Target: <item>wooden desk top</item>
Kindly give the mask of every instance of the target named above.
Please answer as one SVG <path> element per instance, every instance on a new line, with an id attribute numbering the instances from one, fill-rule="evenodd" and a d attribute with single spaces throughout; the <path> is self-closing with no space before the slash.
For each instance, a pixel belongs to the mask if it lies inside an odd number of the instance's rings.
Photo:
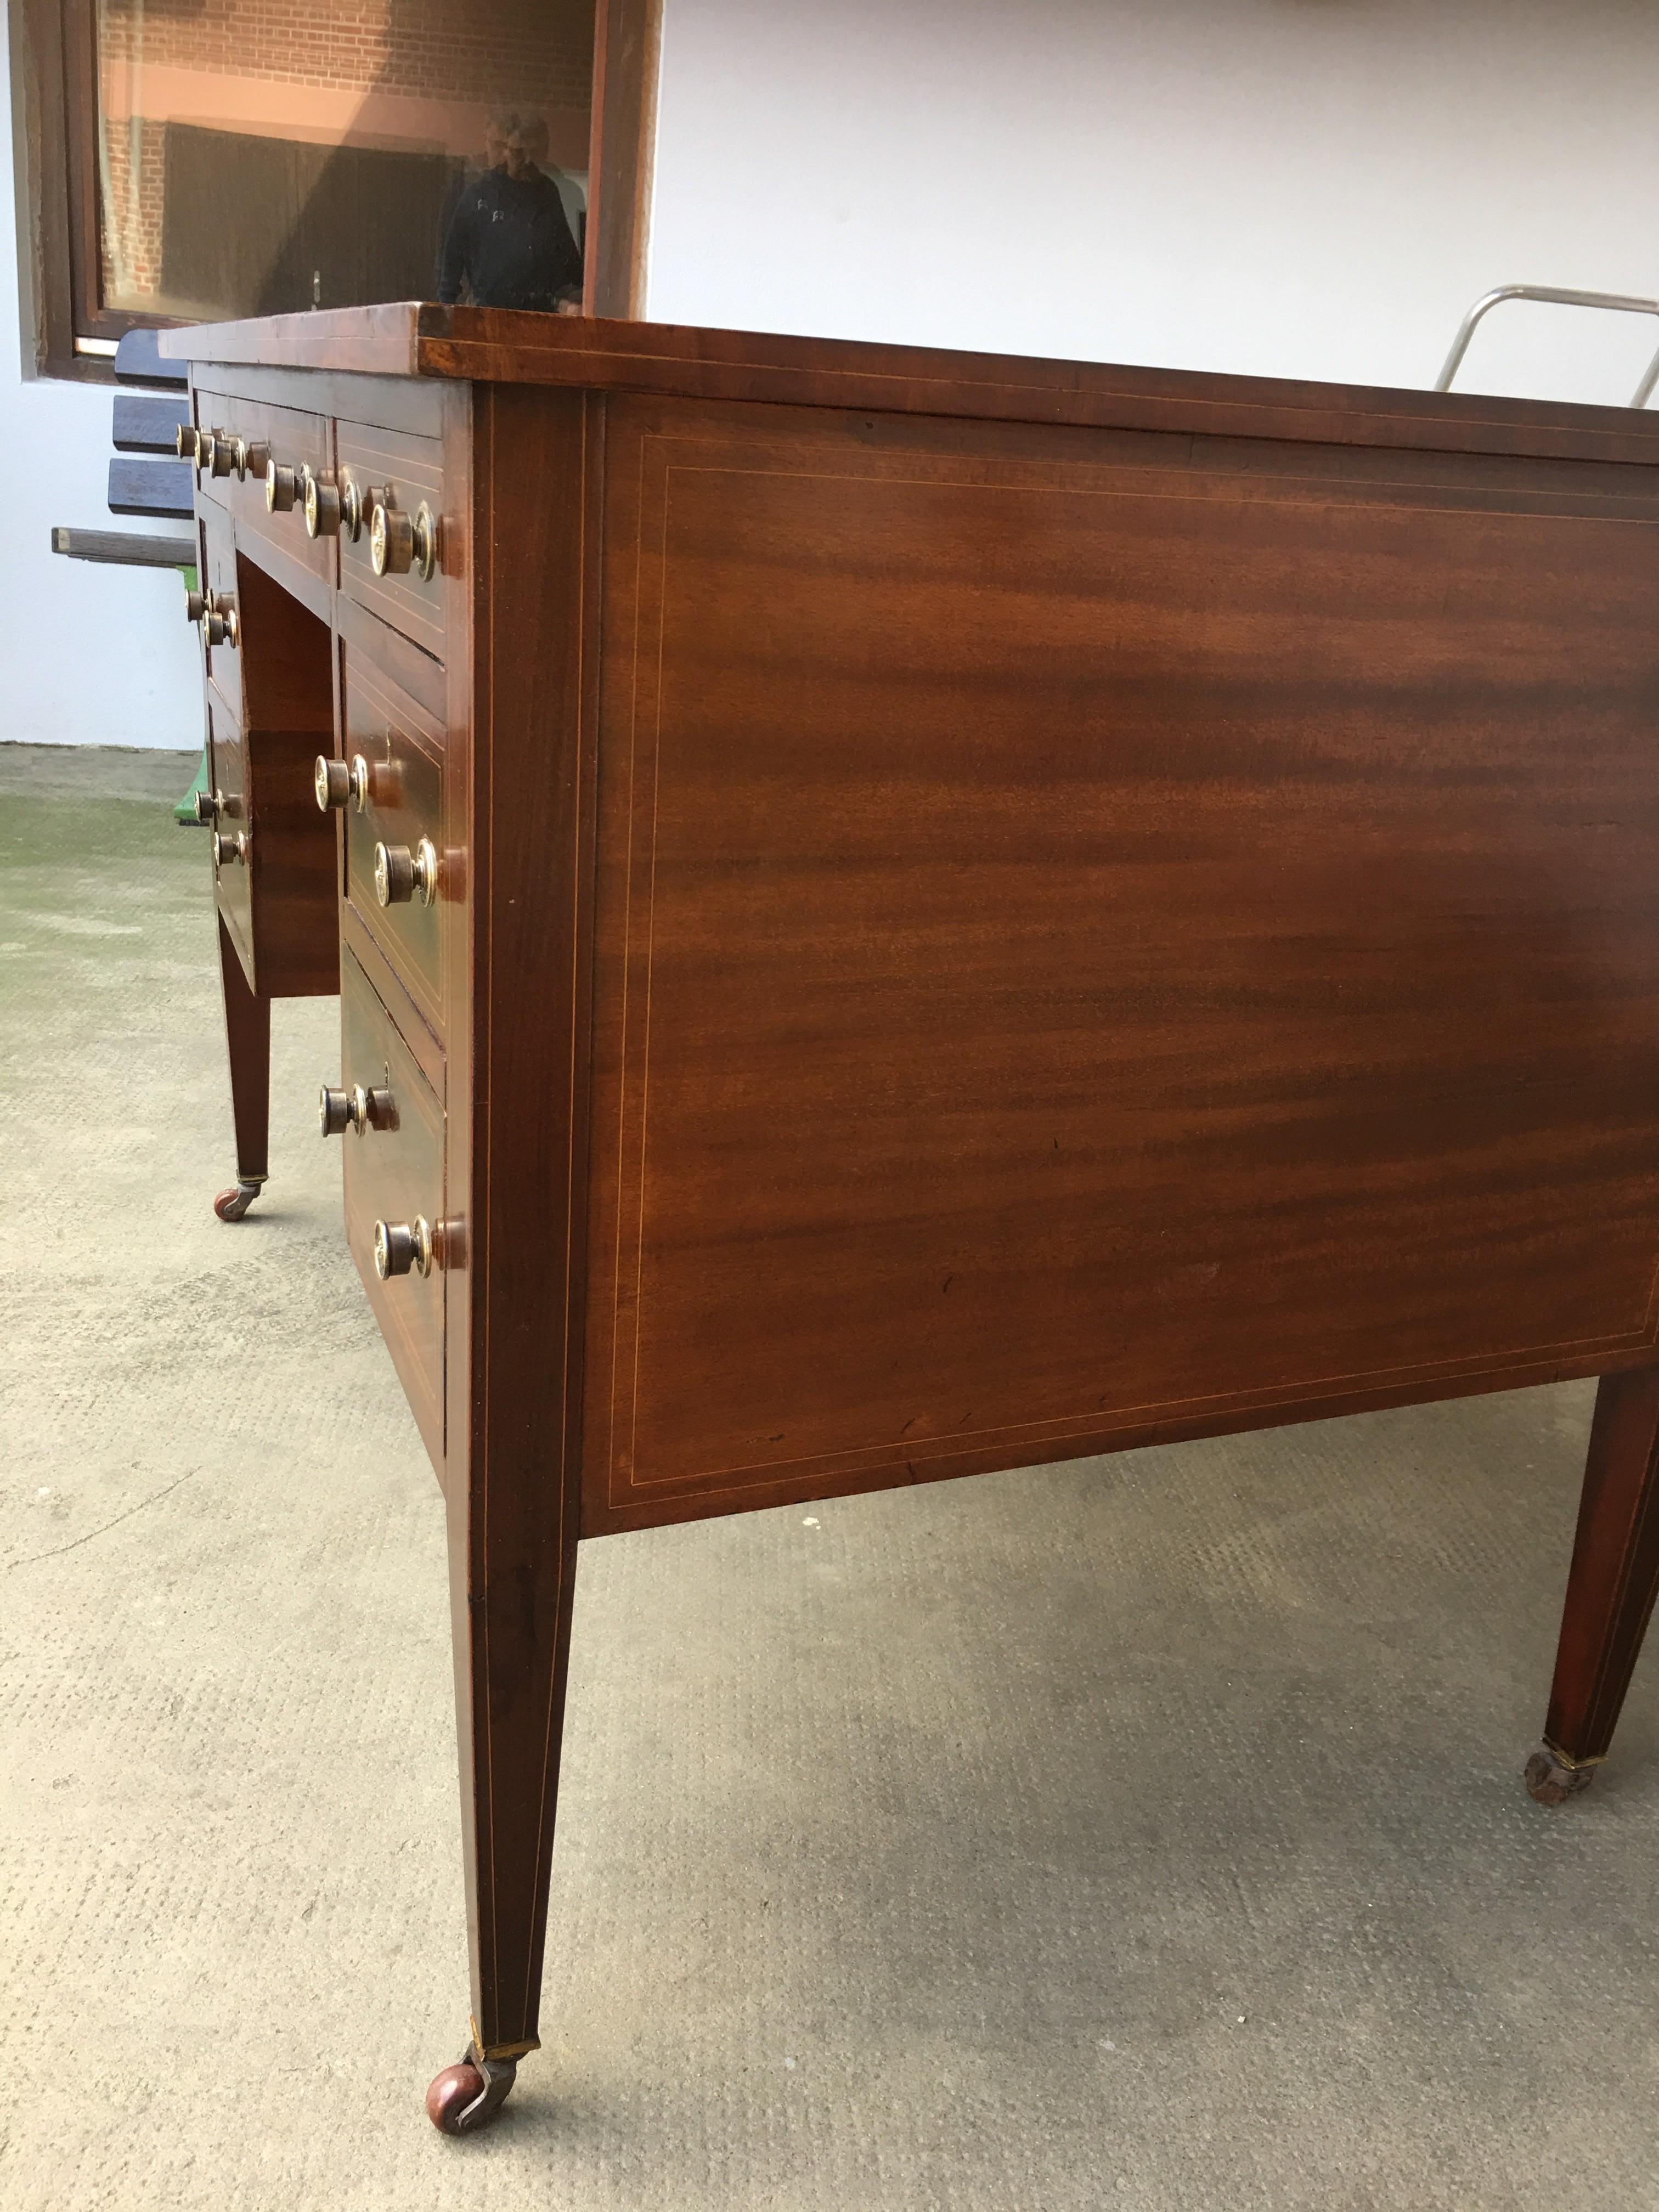
<path id="1" fill-rule="evenodd" d="M 538 313 L 403 302 L 181 328 L 161 334 L 162 356 L 191 362 L 592 389 L 980 419 L 1608 463 L 1659 465 L 1659 413 L 1470 394 L 1346 386 Z"/>

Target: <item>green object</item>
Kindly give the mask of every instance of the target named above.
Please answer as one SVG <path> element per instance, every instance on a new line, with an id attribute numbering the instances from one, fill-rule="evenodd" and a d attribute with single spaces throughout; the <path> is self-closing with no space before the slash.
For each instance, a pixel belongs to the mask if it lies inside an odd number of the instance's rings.
<path id="1" fill-rule="evenodd" d="M 210 789 L 208 758 L 204 747 L 195 780 L 190 789 L 178 802 L 173 810 L 174 820 L 194 827 L 201 823 L 196 805 L 198 795 L 207 793 Z"/>
<path id="2" fill-rule="evenodd" d="M 197 797 L 210 792 L 211 787 L 207 752 L 204 745 L 195 781 L 190 789 L 178 802 L 173 810 L 174 821 L 191 826 L 199 826 L 201 818 L 197 811 Z M 184 588 L 188 592 L 197 587 L 197 571 L 193 566 L 180 568 Z"/>

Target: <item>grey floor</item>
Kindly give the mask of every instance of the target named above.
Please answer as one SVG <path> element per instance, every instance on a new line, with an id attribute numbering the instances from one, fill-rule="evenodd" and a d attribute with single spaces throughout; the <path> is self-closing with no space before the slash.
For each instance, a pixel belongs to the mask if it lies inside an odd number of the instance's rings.
<path id="1" fill-rule="evenodd" d="M 1659 1859 L 1659 1684 L 1641 1668 L 1612 1761 L 1586 1800 L 1559 1814 L 1534 1807 L 1519 1778 L 1541 1721 L 1591 1393 L 1576 1385 L 606 1540 L 582 1555 L 540 2052 L 489 2136 L 449 2143 L 422 2116 L 424 2082 L 464 2040 L 467 1993 L 439 1493 L 340 1242 L 337 1154 L 314 1135 L 315 1085 L 337 1066 L 331 1001 L 277 1007 L 270 1195 L 236 1229 L 210 1212 L 232 1158 L 204 840 L 168 818 L 188 758 L 0 748 L 0 2206 L 33 2208 L 1306 2208 L 1659 2206 L 1659 2032 L 1653 1903 Z"/>

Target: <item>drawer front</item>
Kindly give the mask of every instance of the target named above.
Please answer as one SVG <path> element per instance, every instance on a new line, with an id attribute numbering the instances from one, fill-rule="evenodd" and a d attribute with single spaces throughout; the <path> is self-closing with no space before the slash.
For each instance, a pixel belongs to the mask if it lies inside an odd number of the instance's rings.
<path id="1" fill-rule="evenodd" d="M 341 484 L 354 483 L 366 510 L 371 503 L 369 495 L 413 519 L 424 502 L 437 520 L 437 568 L 428 579 L 414 568 L 402 574 L 374 575 L 372 524 L 366 520 L 355 538 L 343 529 L 340 538 L 342 588 L 395 629 L 440 660 L 446 658 L 451 597 L 456 586 L 458 518 L 445 514 L 441 442 L 436 439 L 366 427 L 341 421 L 336 433 Z"/>
<path id="2" fill-rule="evenodd" d="M 349 949 L 342 949 L 342 1085 L 388 1095 L 374 1126 L 364 1131 L 349 1128 L 338 1140 L 343 1146 L 344 1212 L 348 1243 L 428 1449 L 441 1470 L 444 1449 L 444 1286 L 441 1229 L 444 1219 L 444 1119 L 439 1103 L 394 1024 Z M 376 1223 L 412 1226 L 422 1219 L 435 1232 L 439 1249 L 429 1273 L 410 1272 L 383 1280 L 375 1271 Z"/>
<path id="3" fill-rule="evenodd" d="M 201 501 L 219 506 L 234 517 L 240 545 L 318 611 L 337 578 L 337 546 L 333 538 L 308 538 L 301 497 L 286 512 L 269 509 L 263 466 L 241 476 L 198 476 Z M 198 425 L 240 438 L 250 447 L 258 447 L 300 480 L 305 470 L 324 477 L 334 469 L 331 420 L 284 407 L 203 390 L 197 392 Z"/>
<path id="4" fill-rule="evenodd" d="M 245 849 L 222 860 L 219 857 L 219 839 L 248 836 L 250 823 L 246 749 L 240 727 L 224 702 L 210 688 L 207 695 L 209 768 L 211 787 L 218 798 L 220 811 L 213 835 L 214 871 L 217 903 L 252 986 L 255 980 L 255 956 L 252 902 L 252 872 Z"/>
<path id="5" fill-rule="evenodd" d="M 456 889 L 457 864 L 446 846 L 442 727 L 363 653 L 348 642 L 342 650 L 341 695 L 346 759 L 364 761 L 368 772 L 362 804 L 348 803 L 344 811 L 344 896 L 381 950 L 434 1034 L 443 1035 L 447 903 Z M 404 889 L 410 872 L 421 875 L 434 894 L 428 900 L 417 883 L 411 895 L 382 904 L 377 887 L 377 847 L 408 860 L 388 883 L 388 890 Z M 436 877 L 415 866 L 424 844 L 436 861 Z"/>
<path id="6" fill-rule="evenodd" d="M 234 603 L 236 599 L 237 582 L 234 535 L 230 518 L 223 510 L 203 502 L 198 508 L 201 548 L 198 581 L 204 595 Z M 217 645 L 208 643 L 209 627 L 204 616 L 201 629 L 207 675 L 239 717 L 244 714 L 241 656 L 239 647 L 227 640 Z"/>

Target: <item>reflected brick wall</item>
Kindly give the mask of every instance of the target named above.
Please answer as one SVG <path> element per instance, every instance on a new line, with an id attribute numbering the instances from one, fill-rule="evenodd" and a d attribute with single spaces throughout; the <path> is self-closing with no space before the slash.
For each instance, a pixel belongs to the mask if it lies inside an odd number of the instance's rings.
<path id="1" fill-rule="evenodd" d="M 593 0 L 102 0 L 98 13 L 104 132 L 104 258 L 107 295 L 130 304 L 169 305 L 161 298 L 166 127 L 170 122 L 328 145 L 356 145 L 477 158 L 488 112 L 501 106 L 533 110 L 549 121 L 554 162 L 584 170 L 594 24 Z"/>
<path id="2" fill-rule="evenodd" d="M 592 58 L 593 10 L 591 5 L 511 3 L 509 0 L 105 0 L 100 12 L 104 59 L 314 86 L 374 88 L 392 93 L 433 94 L 481 104 L 515 101 L 558 107 L 583 106 L 588 100 Z"/>

